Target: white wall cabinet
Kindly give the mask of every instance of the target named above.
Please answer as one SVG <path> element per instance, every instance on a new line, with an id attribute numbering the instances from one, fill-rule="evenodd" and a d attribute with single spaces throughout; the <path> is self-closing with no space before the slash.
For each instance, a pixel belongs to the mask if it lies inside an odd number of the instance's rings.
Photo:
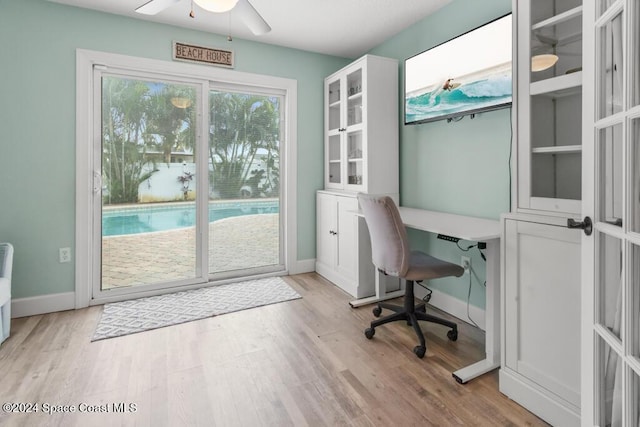
<path id="1" fill-rule="evenodd" d="M 553 425 L 571 426 L 580 424 L 580 276 L 581 230 L 567 228 L 567 219 L 581 220 L 582 98 L 582 0 L 513 0 L 515 46 L 514 69 L 514 151 L 511 213 L 502 217 L 502 340 L 500 390 L 512 399 Z M 545 68 L 537 61 L 550 54 L 558 57 L 554 65 Z"/>
<path id="2" fill-rule="evenodd" d="M 365 55 L 325 79 L 325 153 L 324 162 L 325 190 L 317 192 L 317 248 L 316 271 L 356 298 L 365 298 L 375 294 L 375 269 L 370 259 L 366 260 L 359 259 L 359 246 L 370 244 L 365 241 L 356 241 L 358 223 L 355 213 L 358 209 L 357 193 L 388 194 L 398 202 L 399 185 L 398 114 L 398 60 L 369 55 Z"/>
<path id="3" fill-rule="evenodd" d="M 580 252 L 581 232 L 568 228 L 561 218 L 536 216 L 508 215 L 504 217 L 503 260 L 504 271 L 502 301 L 504 309 L 502 363 L 500 374 L 500 391 L 553 425 L 564 426 L 579 425 L 580 401 Z"/>
<path id="4" fill-rule="evenodd" d="M 399 186 L 398 161 L 398 62 L 394 59 L 366 55 L 348 66 L 331 75 L 325 79 L 325 189 L 333 189 L 354 192 L 397 194 Z"/>
<path id="5" fill-rule="evenodd" d="M 516 109 L 517 171 L 516 185 L 513 189 L 518 210 L 544 214 L 555 213 L 563 216 L 581 213 L 581 152 L 582 78 L 582 0 L 525 0 L 512 2 L 516 25 L 516 50 L 514 76 L 517 85 L 514 98 Z M 554 66 L 542 69 L 545 65 L 538 62 L 549 55 L 556 55 L 558 59 Z"/>
<path id="6" fill-rule="evenodd" d="M 368 291 L 358 285 L 356 280 L 357 276 L 356 227 L 356 217 L 353 213 L 358 210 L 358 199 L 353 195 L 324 191 L 318 191 L 317 196 L 317 248 L 316 271 L 350 294 L 359 297 Z"/>

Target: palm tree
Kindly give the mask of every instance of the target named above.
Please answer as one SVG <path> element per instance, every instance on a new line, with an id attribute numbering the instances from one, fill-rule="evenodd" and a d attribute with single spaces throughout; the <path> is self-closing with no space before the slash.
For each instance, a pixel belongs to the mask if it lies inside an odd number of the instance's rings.
<path id="1" fill-rule="evenodd" d="M 145 147 L 140 138 L 144 132 L 144 107 L 149 97 L 149 88 L 142 82 L 106 76 L 103 80 L 102 93 L 102 171 L 108 190 L 107 196 L 107 203 L 124 203 L 137 201 L 139 184 L 150 177 L 153 172 L 143 172 L 143 165 L 148 162 L 144 159 Z"/>
<path id="2" fill-rule="evenodd" d="M 279 147 L 279 104 L 276 99 L 263 96 L 214 91 L 210 93 L 210 131 L 209 155 L 213 170 L 210 176 L 210 182 L 222 198 L 234 198 L 238 196 L 242 188 L 248 185 L 252 188 L 252 195 L 257 196 L 265 189 L 259 186 L 263 179 L 269 182 L 270 190 L 277 186 L 277 170 Z M 266 156 L 266 169 L 251 169 L 259 152 Z"/>

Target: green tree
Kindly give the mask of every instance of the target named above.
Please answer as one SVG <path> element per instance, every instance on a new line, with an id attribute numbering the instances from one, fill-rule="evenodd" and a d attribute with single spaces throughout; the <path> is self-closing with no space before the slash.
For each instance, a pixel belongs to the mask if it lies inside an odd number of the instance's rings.
<path id="1" fill-rule="evenodd" d="M 150 177 L 153 172 L 143 172 L 143 165 L 148 162 L 144 159 L 145 146 L 139 142 L 144 131 L 144 107 L 149 97 L 149 88 L 141 82 L 111 77 L 103 77 L 102 96 L 102 163 L 103 179 L 107 186 L 106 198 L 108 203 L 124 203 L 137 201 L 139 184 Z"/>
<path id="2" fill-rule="evenodd" d="M 145 131 L 147 144 L 152 146 L 162 152 L 165 163 L 171 163 L 171 152 L 180 145 L 192 148 L 195 141 L 194 126 L 191 126 L 193 108 L 194 92 L 192 88 L 170 85 L 164 85 L 161 89 L 150 96 L 146 108 L 146 124 Z M 154 134 L 158 138 L 153 138 Z"/>
<path id="3" fill-rule="evenodd" d="M 280 131 L 278 99 L 264 96 L 222 92 L 211 92 L 209 97 L 210 113 L 210 133 L 209 154 L 213 170 L 210 176 L 210 182 L 221 198 L 235 198 L 239 196 L 243 187 L 250 186 L 254 198 L 263 193 L 269 195 L 279 193 L 279 141 Z M 264 161 L 266 169 L 251 169 L 258 155 Z"/>
<path id="4" fill-rule="evenodd" d="M 182 86 L 110 77 L 103 77 L 102 108 L 103 176 L 108 189 L 106 196 L 106 203 L 136 203 L 138 199 L 138 189 L 140 184 L 152 176 L 155 170 L 155 162 L 148 151 L 160 151 L 166 163 L 171 162 L 171 152 L 179 145 L 190 148 L 194 147 L 193 102 L 195 96 L 193 88 Z"/>

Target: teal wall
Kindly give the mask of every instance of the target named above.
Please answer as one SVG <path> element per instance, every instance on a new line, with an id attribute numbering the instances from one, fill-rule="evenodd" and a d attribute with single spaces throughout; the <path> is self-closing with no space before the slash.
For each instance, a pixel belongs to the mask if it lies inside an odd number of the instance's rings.
<path id="1" fill-rule="evenodd" d="M 344 59 L 235 39 L 231 44 L 222 36 L 61 5 L 42 0 L 0 0 L 0 241 L 11 241 L 16 249 L 13 274 L 13 298 L 19 298 L 74 291 L 74 263 L 58 264 L 58 247 L 75 247 L 75 49 L 80 48 L 171 61 L 171 41 L 176 40 L 209 46 L 231 47 L 236 53 L 236 70 L 296 79 L 298 83 L 298 260 L 315 259 L 315 191 L 323 187 L 323 78 L 351 61 Z"/>
<path id="2" fill-rule="evenodd" d="M 58 247 L 74 247 L 75 235 L 75 49 L 80 48 L 171 61 L 171 41 L 177 40 L 210 46 L 229 47 L 226 37 L 60 5 L 42 0 L 0 0 L 0 151 L 0 241 L 11 241 L 16 247 L 13 283 L 13 298 L 74 291 L 74 264 L 58 264 Z M 478 115 L 473 121 L 466 118 L 456 123 L 437 122 L 415 126 L 400 126 L 400 159 L 401 201 L 402 205 L 496 219 L 509 208 L 509 173 L 510 111 L 506 109 Z M 235 39 L 231 45 L 236 54 L 236 70 L 296 79 L 298 83 L 298 260 L 315 259 L 315 191 L 323 186 L 323 78 L 351 61 L 344 59 Z M 406 58 L 510 11 L 511 0 L 455 0 L 446 7 L 375 48 L 370 53 L 399 59 L 401 63 Z M 411 232 L 412 241 L 437 256 L 457 262 L 461 255 L 471 255 L 474 270 L 471 304 L 484 307 L 484 264 L 476 250 L 466 254 L 426 233 Z M 467 279 L 436 279 L 431 286 L 467 301 Z"/>
<path id="3" fill-rule="evenodd" d="M 509 155 L 511 137 L 510 108 L 486 113 L 477 114 L 472 121 L 468 116 L 458 122 L 441 121 L 411 126 L 400 125 L 400 192 L 401 204 L 406 206 L 480 217 L 498 220 L 501 213 L 509 211 L 510 204 Z M 511 0 L 455 0 L 432 15 L 373 49 L 370 53 L 395 58 L 400 61 L 400 89 L 404 92 L 403 77 L 403 60 L 511 11 Z M 435 235 L 409 230 L 412 246 L 425 250 L 435 256 L 458 263 L 462 255 L 471 257 L 472 267 L 471 304 L 482 308 L 485 304 L 484 282 L 485 278 L 485 264 L 476 248 L 466 253 L 459 250 L 455 244 L 436 239 Z M 468 275 L 461 278 L 438 279 L 431 282 L 430 286 L 465 301 L 469 288 Z M 465 248 L 475 242 L 459 242 Z M 400 110 L 400 124 L 405 121 Z M 399 93 L 401 106 L 403 101 Z"/>

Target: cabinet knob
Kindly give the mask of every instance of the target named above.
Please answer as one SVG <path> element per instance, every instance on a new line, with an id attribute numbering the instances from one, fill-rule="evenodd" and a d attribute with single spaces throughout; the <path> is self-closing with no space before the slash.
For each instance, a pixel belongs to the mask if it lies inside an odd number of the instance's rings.
<path id="1" fill-rule="evenodd" d="M 338 131 L 342 132 L 346 131 L 346 128 L 339 128 Z"/>

